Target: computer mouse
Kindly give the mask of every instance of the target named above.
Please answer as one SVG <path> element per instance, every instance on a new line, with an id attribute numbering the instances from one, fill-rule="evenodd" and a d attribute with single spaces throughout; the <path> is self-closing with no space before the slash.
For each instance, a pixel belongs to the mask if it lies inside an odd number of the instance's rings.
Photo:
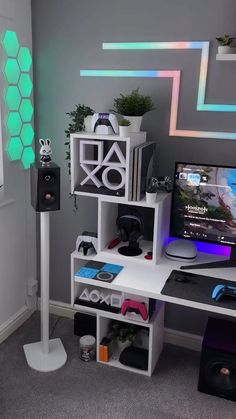
<path id="1" fill-rule="evenodd" d="M 190 279 L 188 277 L 182 276 L 177 276 L 175 279 L 176 282 L 180 282 L 185 283 L 190 282 Z"/>

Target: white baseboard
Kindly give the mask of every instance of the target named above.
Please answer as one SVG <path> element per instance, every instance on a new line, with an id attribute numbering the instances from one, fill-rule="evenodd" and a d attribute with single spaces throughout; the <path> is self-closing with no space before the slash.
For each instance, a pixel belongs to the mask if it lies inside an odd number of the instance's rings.
<path id="1" fill-rule="evenodd" d="M 201 351 L 202 341 L 202 336 L 187 333 L 172 329 L 165 328 L 164 335 L 164 343 L 168 343 L 182 347 L 196 351 Z"/>
<path id="2" fill-rule="evenodd" d="M 164 342 L 189 349 L 197 351 L 201 351 L 202 337 L 198 335 L 191 334 L 182 332 L 177 330 L 169 329 L 166 328 L 164 332 Z M 50 300 L 50 305 L 49 307 L 50 313 L 60 316 L 66 317 L 72 319 L 74 318 L 74 315 L 77 310 L 73 309 L 70 304 L 62 303 Z"/>
<path id="3" fill-rule="evenodd" d="M 21 309 L 0 326 L 0 344 L 16 330 L 32 315 L 35 310 L 29 310 L 25 304 Z"/>

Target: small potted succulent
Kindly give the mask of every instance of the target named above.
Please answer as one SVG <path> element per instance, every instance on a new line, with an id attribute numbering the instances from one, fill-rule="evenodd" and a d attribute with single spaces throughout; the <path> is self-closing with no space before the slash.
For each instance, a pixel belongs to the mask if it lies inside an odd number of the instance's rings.
<path id="1" fill-rule="evenodd" d="M 146 191 L 146 201 L 148 204 L 152 204 L 156 202 L 157 192 L 157 185 L 156 178 L 152 177 L 149 182 Z"/>
<path id="2" fill-rule="evenodd" d="M 108 333 L 109 338 L 112 340 L 113 345 L 114 349 L 118 356 L 126 347 L 130 346 L 134 343 L 139 327 L 135 325 L 128 323 L 114 320 L 110 322 Z"/>
<path id="3" fill-rule="evenodd" d="M 120 93 L 120 97 L 114 99 L 114 111 L 130 121 L 130 132 L 139 132 L 140 130 L 143 115 L 148 112 L 155 109 L 152 100 L 150 96 L 144 96 L 140 94 L 138 88 L 130 92 L 130 94 L 124 95 Z"/>
<path id="4" fill-rule="evenodd" d="M 230 36 L 230 35 L 225 34 L 224 36 L 220 37 L 216 37 L 216 39 L 219 44 L 218 49 L 218 53 L 221 54 L 233 53 L 235 52 L 235 48 L 232 48 L 231 45 L 233 41 L 235 38 Z"/>
<path id="5" fill-rule="evenodd" d="M 130 121 L 127 119 L 124 118 L 119 121 L 119 131 L 120 137 L 127 137 L 129 135 L 130 131 Z"/>

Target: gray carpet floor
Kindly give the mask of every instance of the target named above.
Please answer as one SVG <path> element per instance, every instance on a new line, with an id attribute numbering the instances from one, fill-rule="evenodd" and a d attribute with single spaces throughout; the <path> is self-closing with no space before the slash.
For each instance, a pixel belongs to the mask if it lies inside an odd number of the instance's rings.
<path id="1" fill-rule="evenodd" d="M 47 419 L 51 418 L 60 419 L 64 418 L 73 419 L 173 419 L 181 418 L 196 419 L 236 419 L 236 403 L 198 392 L 197 387 L 200 353 L 169 345 L 165 345 L 163 352 L 155 370 L 154 374 L 151 378 L 117 369 L 94 362 L 85 363 L 79 359 L 79 353 L 78 348 L 79 338 L 73 335 L 73 321 L 69 319 L 50 316 L 50 333 L 52 338 L 61 337 L 68 356 L 67 364 L 56 372 L 48 373 L 36 372 L 27 366 L 22 347 L 25 344 L 39 340 L 40 321 L 39 314 L 35 313 L 28 321 L 4 342 L 0 346 L 0 419 Z"/>

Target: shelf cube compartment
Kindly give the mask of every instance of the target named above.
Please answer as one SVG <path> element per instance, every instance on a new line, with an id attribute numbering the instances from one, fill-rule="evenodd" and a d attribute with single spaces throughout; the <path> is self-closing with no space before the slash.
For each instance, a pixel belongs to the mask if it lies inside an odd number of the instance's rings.
<path id="1" fill-rule="evenodd" d="M 146 137 L 146 133 L 137 133 L 131 137 L 123 138 L 117 135 L 99 135 L 91 133 L 80 133 L 76 134 L 72 134 L 70 139 L 71 161 L 73 163 L 71 166 L 71 193 L 76 194 L 96 196 L 106 195 L 111 196 L 123 197 L 127 199 L 128 195 L 129 180 L 130 150 L 132 141 L 132 146 L 137 145 L 145 141 Z"/>

